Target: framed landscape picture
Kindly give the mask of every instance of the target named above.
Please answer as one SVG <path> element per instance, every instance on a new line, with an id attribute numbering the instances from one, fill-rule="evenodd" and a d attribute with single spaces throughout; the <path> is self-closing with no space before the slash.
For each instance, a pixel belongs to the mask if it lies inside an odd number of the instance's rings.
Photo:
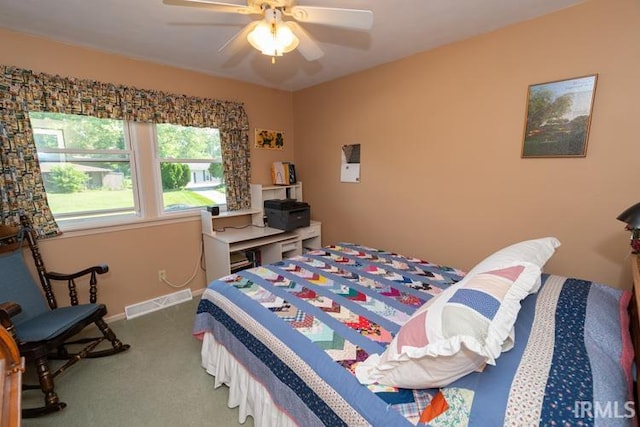
<path id="1" fill-rule="evenodd" d="M 597 74 L 574 78 L 531 85 L 528 90 L 524 137 L 522 152 L 522 158 L 563 157 L 585 157 L 586 153 L 597 79 Z"/>

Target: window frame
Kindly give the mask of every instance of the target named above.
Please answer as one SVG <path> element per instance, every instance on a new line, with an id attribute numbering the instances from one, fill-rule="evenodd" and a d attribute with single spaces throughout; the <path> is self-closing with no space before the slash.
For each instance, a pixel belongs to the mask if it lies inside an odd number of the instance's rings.
<path id="1" fill-rule="evenodd" d="M 152 124 L 154 130 L 153 135 L 153 148 L 154 172 L 155 174 L 154 179 L 156 188 L 155 191 L 158 196 L 155 208 L 161 217 L 166 216 L 172 217 L 177 216 L 186 212 L 194 212 L 198 213 L 205 207 L 195 207 L 173 211 L 164 209 L 164 195 L 162 183 L 160 163 L 211 163 L 218 162 L 223 165 L 222 152 L 222 147 L 220 147 L 220 158 L 204 159 L 181 158 L 167 157 L 160 157 L 160 145 L 158 139 L 157 124 Z M 221 212 L 227 211 L 226 199 L 225 203 L 218 206 Z M 195 126 L 181 125 L 167 123 L 168 125 L 193 128 Z M 220 129 L 208 127 L 208 129 L 216 129 L 220 135 Z"/>
<path id="2" fill-rule="evenodd" d="M 62 232 L 88 231 L 114 227 L 137 227 L 149 223 L 180 220 L 191 220 L 195 217 L 199 218 L 202 207 L 198 207 L 169 211 L 164 210 L 162 183 L 160 169 L 160 161 L 157 129 L 155 123 L 148 123 L 129 120 L 121 120 L 123 124 L 125 143 L 129 150 L 116 150 L 120 152 L 128 152 L 133 196 L 133 212 L 99 217 L 69 218 L 62 218 L 54 216 L 59 227 Z M 52 153 L 89 152 L 93 154 L 108 153 L 113 153 L 113 150 L 41 149 L 37 148 L 38 153 L 43 152 Z M 185 159 L 167 159 L 174 162 L 185 162 Z M 221 211 L 226 211 L 226 205 L 220 205 Z M 186 160 L 190 162 L 197 162 L 190 158 Z M 220 163 L 223 162 L 221 153 Z"/>

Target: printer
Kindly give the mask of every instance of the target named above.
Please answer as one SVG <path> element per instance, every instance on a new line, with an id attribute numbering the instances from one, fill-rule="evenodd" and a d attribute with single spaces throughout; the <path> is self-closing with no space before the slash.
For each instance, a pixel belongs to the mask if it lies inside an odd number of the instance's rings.
<path id="1" fill-rule="evenodd" d="M 301 202 L 294 199 L 273 199 L 264 201 L 264 209 L 269 227 L 275 228 L 287 231 L 302 227 L 306 227 L 310 225 L 310 206 L 305 202 Z"/>

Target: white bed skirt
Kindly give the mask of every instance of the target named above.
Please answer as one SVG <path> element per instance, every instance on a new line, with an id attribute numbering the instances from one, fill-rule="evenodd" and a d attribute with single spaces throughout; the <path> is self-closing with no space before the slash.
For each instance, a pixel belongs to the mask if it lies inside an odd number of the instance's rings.
<path id="1" fill-rule="evenodd" d="M 292 427 L 297 425 L 289 416 L 275 405 L 268 391 L 260 382 L 253 378 L 235 358 L 222 345 L 218 344 L 211 333 L 204 333 L 201 352 L 202 364 L 207 373 L 215 377 L 214 387 L 219 388 L 223 383 L 229 387 L 229 399 L 227 404 L 231 408 L 239 407 L 239 423 L 243 424 L 249 415 L 254 418 L 254 425 L 258 427 L 269 427 L 273 426 L 284 427 Z"/>

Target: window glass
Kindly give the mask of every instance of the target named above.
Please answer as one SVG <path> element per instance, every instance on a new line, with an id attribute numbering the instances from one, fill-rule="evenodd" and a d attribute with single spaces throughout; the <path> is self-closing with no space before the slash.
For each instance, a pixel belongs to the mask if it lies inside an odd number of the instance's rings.
<path id="1" fill-rule="evenodd" d="M 167 124 L 153 125 L 87 116 L 56 113 L 30 112 L 32 129 L 49 204 L 54 216 L 63 228 L 83 228 L 106 221 L 122 223 L 129 222 L 134 218 L 143 219 L 200 209 L 206 206 L 218 205 L 223 211 L 226 206 L 226 195 L 222 169 L 220 137 L 218 129 L 189 127 Z M 158 188 L 156 196 L 138 193 L 138 188 Z M 144 159 L 138 153 L 151 153 L 155 151 L 157 155 L 155 163 L 149 154 Z M 136 147 L 146 147 L 142 151 Z M 154 163 L 157 173 L 153 173 Z"/>
<path id="2" fill-rule="evenodd" d="M 200 128 L 166 124 L 156 124 L 157 140 L 158 165 L 162 191 L 163 211 L 170 212 L 215 205 L 224 207 L 226 203 L 226 195 L 222 169 L 220 137 L 218 129 L 212 128 Z"/>
<path id="3" fill-rule="evenodd" d="M 110 217 L 117 215 L 136 215 L 140 212 L 137 206 L 136 187 L 133 170 L 131 148 L 126 123 L 120 120 L 102 119 L 93 117 L 58 113 L 30 112 L 30 119 L 48 201 L 56 220 L 65 219 L 80 219 Z"/>

